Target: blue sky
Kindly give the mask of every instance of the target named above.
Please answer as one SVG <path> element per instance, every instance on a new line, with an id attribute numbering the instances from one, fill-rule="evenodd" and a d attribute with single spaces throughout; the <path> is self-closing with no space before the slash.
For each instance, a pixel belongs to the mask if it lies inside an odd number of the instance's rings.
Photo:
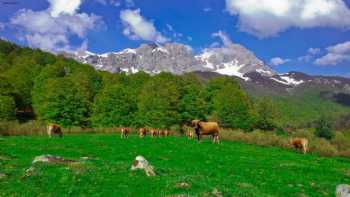
<path id="1" fill-rule="evenodd" d="M 11 41 L 24 45 L 51 51 L 64 50 L 80 50 L 85 49 L 97 53 L 120 50 L 126 48 L 135 48 L 142 43 L 155 42 L 161 43 L 170 42 L 177 42 L 192 46 L 194 53 L 200 53 L 204 48 L 223 46 L 221 39 L 212 35 L 220 31 L 225 33 L 232 42 L 241 44 L 252 51 L 262 60 L 279 72 L 300 71 L 312 74 L 350 76 L 350 0 L 217 0 L 73 0 L 0 0 L 0 36 Z"/>

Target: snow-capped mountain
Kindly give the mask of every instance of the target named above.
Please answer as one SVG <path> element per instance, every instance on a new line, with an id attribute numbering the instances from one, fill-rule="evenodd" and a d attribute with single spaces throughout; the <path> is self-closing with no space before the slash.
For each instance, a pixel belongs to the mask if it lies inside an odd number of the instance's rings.
<path id="1" fill-rule="evenodd" d="M 118 72 L 122 71 L 130 73 L 134 73 L 142 70 L 151 74 L 155 74 L 163 71 L 178 74 L 197 71 L 203 71 L 216 72 L 224 75 L 235 76 L 248 81 L 250 78 L 243 76 L 250 72 L 258 72 L 266 76 L 272 76 L 276 73 L 255 56 L 252 52 L 240 45 L 234 44 L 220 48 L 210 48 L 206 49 L 200 54 L 194 55 L 192 50 L 189 46 L 177 43 L 168 43 L 163 45 L 151 44 L 143 44 L 139 47 L 134 49 L 127 49 L 117 52 L 112 52 L 101 54 L 96 54 L 86 51 L 80 51 L 73 54 L 64 54 L 67 56 L 75 59 L 81 62 L 89 64 L 100 70 L 104 70 L 112 72 Z"/>
<path id="2" fill-rule="evenodd" d="M 170 72 L 176 74 L 180 74 L 203 69 L 200 63 L 193 55 L 191 48 L 185 45 L 175 43 L 169 44 L 170 43 L 164 45 L 150 44 L 143 44 L 139 47 L 135 49 L 127 49 L 117 52 L 112 52 L 101 54 L 94 54 L 90 52 L 77 52 L 74 54 L 70 54 L 70 57 L 84 63 L 90 64 L 97 69 L 113 72 L 119 72 L 123 71 L 129 73 L 134 73 L 141 70 L 151 74 L 156 74 L 162 71 Z"/>
<path id="3" fill-rule="evenodd" d="M 233 43 L 220 48 L 213 48 L 205 49 L 202 54 L 195 56 L 197 60 L 199 60 L 203 66 L 203 67 L 215 72 L 226 75 L 235 76 L 239 77 L 245 80 L 249 80 L 249 78 L 244 76 L 246 74 L 252 72 L 258 72 L 263 75 L 270 76 L 276 74 L 271 68 L 267 66 L 250 51 L 241 45 L 237 44 L 231 44 Z"/>
<path id="4" fill-rule="evenodd" d="M 297 72 L 292 72 L 280 74 L 274 71 L 262 61 L 255 56 L 253 52 L 238 44 L 230 43 L 222 47 L 212 48 L 208 48 L 202 51 L 202 53 L 195 55 L 190 47 L 186 45 L 175 43 L 168 43 L 163 45 L 151 44 L 141 44 L 138 48 L 132 49 L 128 48 L 121 51 L 98 54 L 86 51 L 79 51 L 72 54 L 64 54 L 65 56 L 73 58 L 81 62 L 89 64 L 93 66 L 97 69 L 112 72 L 120 72 L 135 73 L 141 70 L 151 74 L 156 74 L 163 71 L 175 74 L 181 74 L 190 72 L 201 73 L 212 73 L 218 75 L 228 75 L 240 79 L 242 86 L 248 85 L 261 88 L 267 87 L 281 93 L 291 89 L 306 86 L 324 86 L 338 88 L 350 93 L 350 80 L 339 77 L 312 76 Z"/>

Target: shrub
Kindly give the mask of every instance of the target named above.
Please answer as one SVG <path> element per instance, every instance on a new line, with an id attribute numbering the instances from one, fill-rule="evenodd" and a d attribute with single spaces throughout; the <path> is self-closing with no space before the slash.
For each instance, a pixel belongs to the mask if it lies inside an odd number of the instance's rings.
<path id="1" fill-rule="evenodd" d="M 172 127 L 171 125 L 169 129 L 172 131 L 180 132 L 181 130 L 181 126 L 179 125 L 172 125 Z"/>
<path id="2" fill-rule="evenodd" d="M 316 136 L 327 139 L 329 140 L 333 138 L 334 134 L 332 130 L 332 122 L 328 119 L 324 117 L 321 117 L 316 123 L 316 133 L 315 131 Z"/>
<path id="3" fill-rule="evenodd" d="M 278 128 L 275 132 L 277 136 L 288 136 L 288 132 L 286 131 L 282 128 Z"/>
<path id="4" fill-rule="evenodd" d="M 337 147 L 338 150 L 341 151 L 350 151 L 350 139 L 347 139 L 345 135 L 344 134 L 340 132 L 336 132 L 334 137 L 331 141 L 331 145 L 332 144 Z"/>
<path id="5" fill-rule="evenodd" d="M 272 130 L 276 127 L 276 123 L 277 113 L 276 109 L 272 101 L 266 98 L 262 99 L 259 99 L 255 106 L 257 113 L 256 129 L 257 128 L 263 130 Z"/>
<path id="6" fill-rule="evenodd" d="M 0 94 L 0 120 L 10 120 L 15 118 L 15 108 L 16 110 L 15 99 L 14 101 L 13 97 L 7 96 L 1 96 Z"/>
<path id="7" fill-rule="evenodd" d="M 331 144 L 330 143 L 330 142 L 325 139 L 321 138 L 316 138 L 310 141 L 310 150 L 311 152 L 315 152 L 321 155 L 326 156 L 334 156 L 338 155 L 338 151 L 337 151 L 336 147 Z"/>
<path id="8" fill-rule="evenodd" d="M 2 121 L 4 122 L 0 122 L 0 135 L 46 135 L 46 125 L 44 122 L 38 121 L 31 121 L 24 123 L 20 123 L 17 121 Z"/>

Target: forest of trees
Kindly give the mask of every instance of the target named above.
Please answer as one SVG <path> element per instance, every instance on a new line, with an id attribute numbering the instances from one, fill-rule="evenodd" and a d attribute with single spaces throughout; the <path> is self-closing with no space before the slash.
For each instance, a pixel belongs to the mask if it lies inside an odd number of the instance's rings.
<path id="1" fill-rule="evenodd" d="M 218 77 L 205 82 L 201 81 L 193 74 L 186 74 L 179 76 L 166 73 L 151 76 L 144 72 L 128 75 L 124 73 L 112 73 L 94 70 L 91 66 L 79 63 L 73 60 L 28 48 L 22 48 L 5 41 L 0 40 L 0 121 L 8 120 L 23 119 L 20 112 L 34 112 L 36 119 L 60 124 L 65 127 L 79 126 L 84 127 L 108 127 L 131 126 L 137 127 L 144 126 L 159 128 L 170 128 L 187 123 L 193 119 L 210 120 L 219 121 L 222 127 L 238 128 L 248 131 L 255 128 L 270 130 L 276 127 L 276 111 L 273 103 L 266 99 L 259 99 L 253 102 L 240 87 L 238 83 L 231 77 Z"/>

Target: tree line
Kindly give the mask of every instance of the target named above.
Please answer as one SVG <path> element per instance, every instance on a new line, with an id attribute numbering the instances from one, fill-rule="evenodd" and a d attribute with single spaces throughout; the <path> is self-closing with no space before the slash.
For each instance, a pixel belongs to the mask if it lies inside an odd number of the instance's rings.
<path id="1" fill-rule="evenodd" d="M 18 111 L 32 110 L 35 114 L 35 118 L 49 122 L 57 123 L 67 127 L 77 126 L 84 127 L 112 127 L 127 126 L 138 127 L 145 126 L 159 128 L 170 128 L 185 124 L 194 119 L 218 121 L 222 127 L 238 128 L 248 131 L 255 128 L 270 130 L 276 127 L 276 110 L 271 101 L 265 98 L 253 100 L 243 91 L 238 83 L 231 77 L 224 76 L 213 78 L 208 81 L 202 81 L 194 74 L 175 75 L 168 73 L 162 73 L 152 76 L 143 72 L 128 75 L 124 73 L 112 73 L 94 70 L 90 65 L 82 64 L 70 59 L 33 49 L 20 47 L 0 39 L 0 120 L 20 119 Z"/>

